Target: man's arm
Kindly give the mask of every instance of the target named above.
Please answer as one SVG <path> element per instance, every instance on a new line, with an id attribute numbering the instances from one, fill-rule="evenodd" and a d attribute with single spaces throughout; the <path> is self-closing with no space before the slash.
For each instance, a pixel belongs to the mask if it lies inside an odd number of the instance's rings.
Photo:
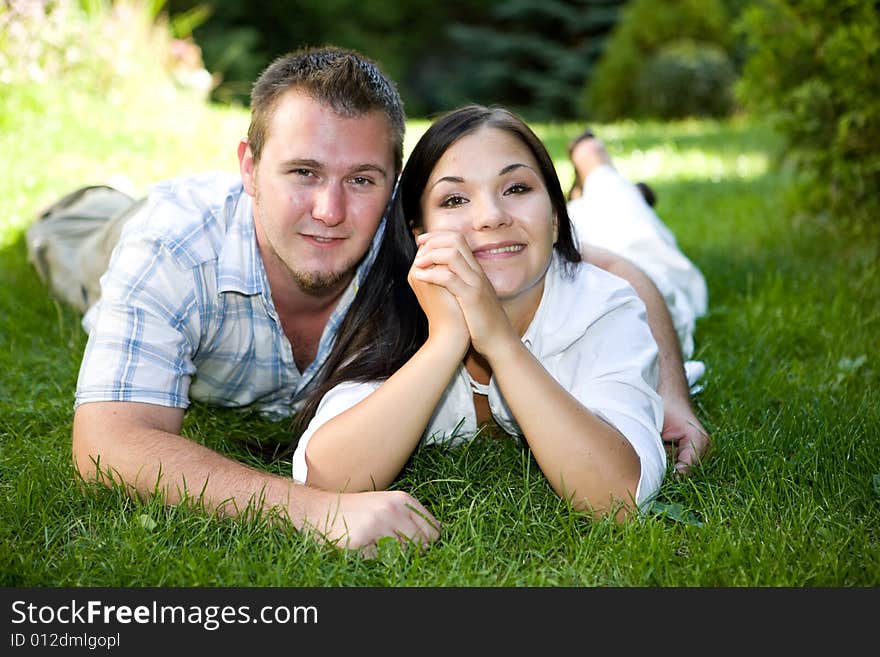
<path id="1" fill-rule="evenodd" d="M 647 312 L 647 319 L 659 351 L 659 374 L 657 391 L 664 403 L 664 421 L 662 437 L 675 448 L 676 456 L 675 472 L 686 474 L 707 455 L 710 445 L 710 437 L 696 416 L 691 400 L 690 392 L 685 373 L 681 347 L 669 311 L 661 294 L 649 277 L 639 268 L 621 256 L 599 247 L 585 245 L 580 249 L 585 260 L 628 281 L 645 304 Z"/>
<path id="2" fill-rule="evenodd" d="M 85 481 L 97 480 L 107 485 L 123 484 L 130 495 L 144 498 L 156 493 L 168 504 L 176 504 L 187 499 L 203 504 L 206 510 L 222 515 L 243 516 L 275 509 L 297 528 L 317 533 L 322 540 L 340 547 L 362 550 L 367 556 L 375 553 L 377 541 L 386 535 L 427 545 L 439 536 L 439 523 L 418 501 L 402 491 L 390 491 L 344 494 L 322 491 L 298 484 L 291 479 L 252 468 L 179 435 L 184 413 L 183 409 L 133 402 L 95 402 L 80 405 L 75 412 L 72 444 L 75 463 Z"/>

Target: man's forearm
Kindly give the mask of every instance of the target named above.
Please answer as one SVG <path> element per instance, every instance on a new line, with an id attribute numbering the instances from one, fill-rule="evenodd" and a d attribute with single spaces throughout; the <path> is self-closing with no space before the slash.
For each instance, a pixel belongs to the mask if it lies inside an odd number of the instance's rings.
<path id="1" fill-rule="evenodd" d="M 184 410 L 128 402 L 99 402 L 80 405 L 74 417 L 73 458 L 85 480 L 97 480 L 107 485 L 123 485 L 129 495 L 143 497 L 158 494 L 167 505 L 191 501 L 214 513 L 247 517 L 269 511 L 278 511 L 278 517 L 336 547 L 366 550 L 365 555 L 374 554 L 378 540 L 389 535 L 404 543 L 412 541 L 425 545 L 439 537 L 439 523 L 416 499 L 401 491 L 386 491 L 344 495 L 320 490 L 296 483 L 292 479 L 261 471 L 229 458 L 179 435 Z"/>
<path id="2" fill-rule="evenodd" d="M 302 525 L 304 511 L 291 494 L 292 480 L 255 469 L 172 432 L 178 422 L 173 415 L 164 414 L 156 421 L 145 422 L 138 409 L 127 405 L 117 407 L 115 402 L 95 404 L 84 404 L 78 409 L 74 420 L 73 453 L 79 471 L 86 480 L 97 480 L 106 485 L 122 484 L 129 495 L 145 498 L 152 495 L 159 495 L 167 505 L 190 501 L 201 505 L 210 512 L 236 516 L 264 511 L 276 507 L 280 508 L 298 528 Z"/>

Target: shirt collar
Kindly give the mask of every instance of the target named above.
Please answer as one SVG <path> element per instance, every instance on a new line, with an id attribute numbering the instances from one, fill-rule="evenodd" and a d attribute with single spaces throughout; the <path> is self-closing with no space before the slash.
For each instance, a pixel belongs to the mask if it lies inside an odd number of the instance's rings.
<path id="1" fill-rule="evenodd" d="M 218 260 L 218 271 L 217 276 L 218 292 L 235 292 L 247 295 L 264 294 L 268 288 L 268 282 L 258 248 L 255 231 L 251 197 L 244 190 L 240 182 L 238 187 L 230 191 L 226 199 L 224 209 L 228 217 L 228 222 Z"/>
<path id="2" fill-rule="evenodd" d="M 544 286 L 541 300 L 533 318 L 523 337 L 523 341 L 532 353 L 538 356 L 547 356 L 564 351 L 577 339 L 577 332 L 583 328 L 576 322 L 570 321 L 569 312 L 576 312 L 579 305 L 576 295 L 571 294 L 570 286 L 562 285 L 563 265 L 561 257 L 553 250 L 551 261 L 544 279 Z"/>

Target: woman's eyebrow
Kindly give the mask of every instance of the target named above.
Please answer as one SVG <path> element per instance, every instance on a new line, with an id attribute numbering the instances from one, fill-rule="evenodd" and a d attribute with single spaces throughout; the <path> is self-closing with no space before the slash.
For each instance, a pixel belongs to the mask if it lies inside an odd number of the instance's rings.
<path id="1" fill-rule="evenodd" d="M 445 176 L 433 182 L 428 188 L 429 190 L 434 188 L 437 185 L 442 182 L 448 182 L 455 183 L 459 184 L 464 183 L 464 178 L 455 176 Z"/>
<path id="2" fill-rule="evenodd" d="M 512 163 L 502 168 L 498 175 L 504 175 L 510 172 L 519 168 L 526 168 L 533 172 L 537 173 L 532 167 L 527 164 L 523 163 Z"/>
<path id="3" fill-rule="evenodd" d="M 530 165 L 523 163 L 516 162 L 505 166 L 500 170 L 498 175 L 501 176 L 505 175 L 510 172 L 519 168 L 526 168 L 537 174 L 537 173 Z M 428 190 L 432 189 L 439 184 L 443 182 L 447 182 L 461 184 L 465 182 L 464 178 L 457 176 L 445 176 L 438 179 L 428 186 Z"/>

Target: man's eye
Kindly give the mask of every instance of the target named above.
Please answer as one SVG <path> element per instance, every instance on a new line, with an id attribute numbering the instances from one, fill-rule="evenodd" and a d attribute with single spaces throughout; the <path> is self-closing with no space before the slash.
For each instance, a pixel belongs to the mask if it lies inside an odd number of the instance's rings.
<path id="1" fill-rule="evenodd" d="M 370 178 L 363 176 L 356 176 L 351 179 L 352 183 L 358 186 L 364 186 L 369 185 L 374 183 Z"/>
<path id="2" fill-rule="evenodd" d="M 304 177 L 309 177 L 314 176 L 314 172 L 308 169 L 302 168 L 298 168 L 293 170 L 292 168 L 291 173 L 297 176 Z"/>
<path id="3" fill-rule="evenodd" d="M 457 207 L 466 203 L 468 201 L 464 197 L 455 195 L 447 197 L 440 202 L 440 207 L 447 208 Z"/>

